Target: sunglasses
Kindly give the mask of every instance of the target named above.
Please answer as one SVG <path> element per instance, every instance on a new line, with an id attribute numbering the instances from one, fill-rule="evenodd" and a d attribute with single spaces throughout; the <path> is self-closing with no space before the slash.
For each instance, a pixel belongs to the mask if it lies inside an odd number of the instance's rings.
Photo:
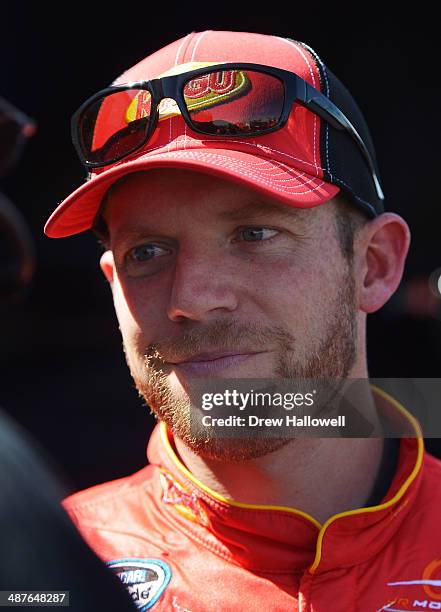
<path id="1" fill-rule="evenodd" d="M 73 115 L 71 123 L 73 143 L 82 162 L 88 169 L 110 165 L 130 155 L 146 145 L 154 133 L 159 121 L 180 114 L 189 127 L 196 133 L 213 137 L 255 137 L 265 135 L 283 128 L 287 122 L 294 102 L 301 104 L 327 122 L 335 129 L 346 131 L 359 148 L 369 168 L 379 198 L 384 199 L 372 157 L 358 132 L 346 116 L 324 95 L 296 74 L 279 68 L 251 63 L 224 63 L 156 79 L 111 86 L 98 92 L 81 105 Z"/>

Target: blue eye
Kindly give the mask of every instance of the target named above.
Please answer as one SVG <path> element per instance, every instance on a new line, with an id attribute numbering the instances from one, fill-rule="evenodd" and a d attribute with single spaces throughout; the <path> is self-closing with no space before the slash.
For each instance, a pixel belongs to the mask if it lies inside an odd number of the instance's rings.
<path id="1" fill-rule="evenodd" d="M 164 250 L 156 245 L 152 244 L 145 244 L 132 248 L 129 254 L 130 258 L 134 260 L 139 262 L 143 262 L 151 260 L 156 256 L 160 256 Z"/>
<path id="2" fill-rule="evenodd" d="M 147 277 L 156 274 L 165 268 L 170 261 L 170 257 L 173 253 L 173 249 L 151 242 L 147 242 L 138 245 L 126 250 L 121 265 L 124 270 L 124 274 L 131 278 L 142 277 Z"/>
<path id="3" fill-rule="evenodd" d="M 274 237 L 280 232 L 272 228 L 262 227 L 251 227 L 240 230 L 240 234 L 243 238 L 245 242 L 258 242 L 267 241 Z M 268 236 L 268 232 L 271 234 Z"/>

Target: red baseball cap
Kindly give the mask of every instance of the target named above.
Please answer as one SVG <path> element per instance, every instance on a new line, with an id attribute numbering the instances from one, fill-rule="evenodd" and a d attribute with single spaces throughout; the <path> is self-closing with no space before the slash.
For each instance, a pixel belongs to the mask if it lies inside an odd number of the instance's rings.
<path id="1" fill-rule="evenodd" d="M 178 112 L 173 112 L 159 122 L 153 137 L 135 154 L 109 165 L 93 169 L 85 182 L 59 204 L 46 223 L 44 231 L 48 237 L 58 238 L 73 235 L 92 228 L 97 217 L 103 197 L 112 184 L 124 175 L 152 168 L 182 168 L 211 174 L 245 185 L 288 205 L 301 208 L 311 208 L 329 201 L 342 189 L 354 203 L 372 217 L 383 211 L 383 202 L 375 188 L 370 170 L 353 141 L 348 135 L 332 128 L 315 113 L 298 104 L 294 104 L 286 125 L 277 131 L 258 137 L 211 137 L 193 132 Z M 200 66 L 228 62 L 246 62 L 262 64 L 294 72 L 330 99 L 348 118 L 361 136 L 373 160 L 378 175 L 373 144 L 365 121 L 360 110 L 349 92 L 324 64 L 316 52 L 304 43 L 279 37 L 254 33 L 219 31 L 205 31 L 187 35 L 147 57 L 118 77 L 111 85 L 148 80 L 162 76 L 191 70 Z M 101 139 L 112 126 L 112 113 L 107 113 L 100 125 L 101 134 L 95 132 L 94 141 Z"/>

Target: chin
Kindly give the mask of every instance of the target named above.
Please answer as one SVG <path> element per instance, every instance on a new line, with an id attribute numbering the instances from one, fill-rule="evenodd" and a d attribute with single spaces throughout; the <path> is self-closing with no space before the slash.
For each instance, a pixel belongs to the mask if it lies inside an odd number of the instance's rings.
<path id="1" fill-rule="evenodd" d="M 174 436 L 178 437 L 189 449 L 199 456 L 212 461 L 223 463 L 250 461 L 270 454 L 293 442 L 294 438 L 256 438 L 255 435 L 242 438 L 230 438 L 210 436 L 196 436 L 187 430 L 181 431 L 167 424 Z"/>

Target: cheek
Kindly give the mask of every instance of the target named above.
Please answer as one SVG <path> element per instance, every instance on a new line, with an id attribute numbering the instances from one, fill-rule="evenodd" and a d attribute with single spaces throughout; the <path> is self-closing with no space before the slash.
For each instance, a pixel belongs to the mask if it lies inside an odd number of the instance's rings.
<path id="1" fill-rule="evenodd" d="M 315 302 L 320 290 L 319 276 L 316 269 L 307 261 L 287 261 L 278 261 L 278 265 L 266 270 L 259 283 L 252 284 L 254 294 L 258 300 L 265 302 L 267 308 L 288 314 L 296 319 L 303 317 Z"/>
<path id="2" fill-rule="evenodd" d="M 157 333 L 158 326 L 157 307 L 155 303 L 155 298 L 151 296 L 147 297 L 144 292 L 140 291 L 135 284 L 130 284 L 122 285 L 118 276 L 116 276 L 114 281 L 113 294 L 114 305 L 126 352 L 133 353 L 144 354 L 145 349 L 154 339 L 155 332 Z"/>
<path id="3" fill-rule="evenodd" d="M 328 324 L 337 300 L 342 281 L 342 271 L 339 258 L 336 258 L 335 253 L 329 253 L 329 256 L 309 258 L 306 257 L 300 261 L 291 261 L 279 262 L 278 266 L 272 270 L 260 284 L 258 292 L 254 289 L 257 299 L 265 304 L 265 310 L 275 324 L 279 321 L 284 321 L 285 326 L 293 331 L 298 338 L 310 338 L 321 334 Z"/>

